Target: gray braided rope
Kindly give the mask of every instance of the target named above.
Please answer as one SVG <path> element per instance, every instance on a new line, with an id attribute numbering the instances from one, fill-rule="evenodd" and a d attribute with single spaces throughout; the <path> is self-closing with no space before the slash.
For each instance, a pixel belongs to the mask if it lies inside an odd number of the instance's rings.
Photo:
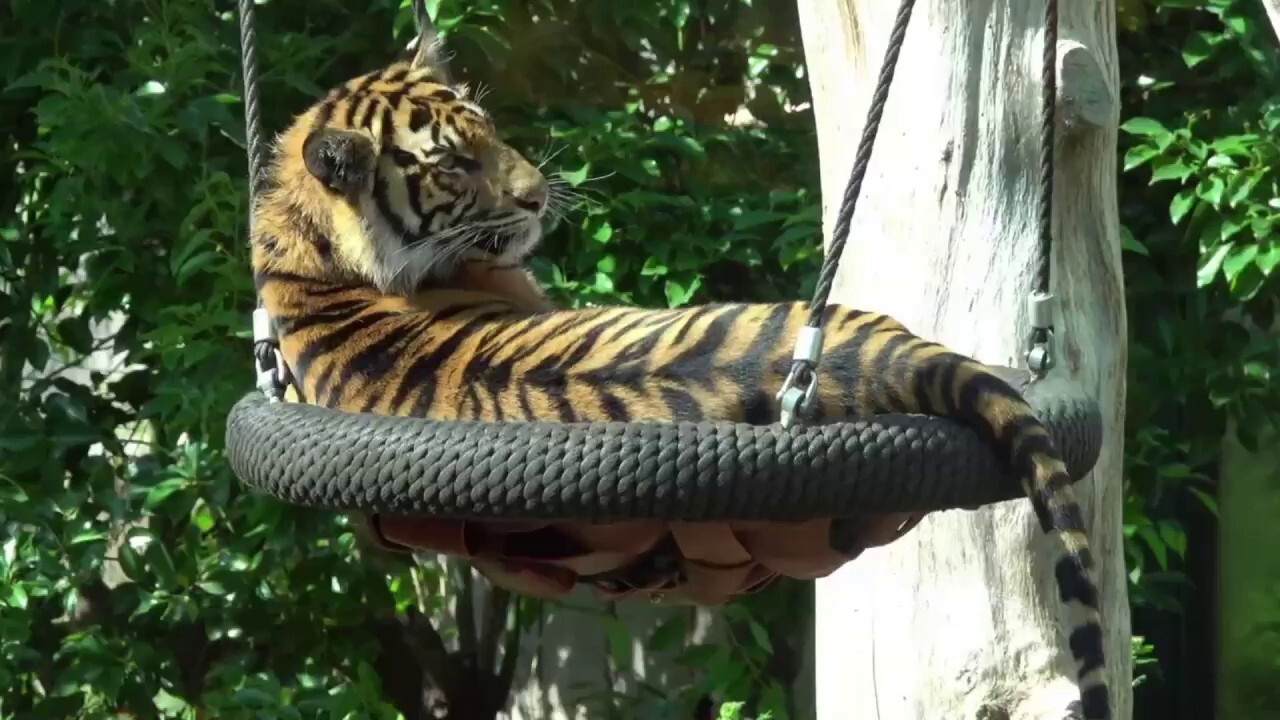
<path id="1" fill-rule="evenodd" d="M 263 155 L 261 120 L 259 102 L 254 0 L 239 0 L 238 6 L 244 94 L 246 146 L 248 163 L 250 220 L 252 222 L 253 209 L 257 194 L 265 183 Z"/>
<path id="2" fill-rule="evenodd" d="M 1048 294 L 1050 287 L 1050 273 L 1053 238 L 1053 196 L 1055 169 L 1057 70 L 1058 0 L 1046 0 L 1044 40 L 1042 51 L 1040 160 L 1039 217 L 1039 228 L 1040 254 L 1037 270 L 1037 291 Z"/>
<path id="3" fill-rule="evenodd" d="M 824 258 L 810 306 L 807 324 L 815 328 L 820 326 L 828 301 L 840 259 L 850 231 L 852 219 L 871 157 L 907 28 L 915 0 L 902 0 L 897 13 L 867 115 L 850 178 L 846 186 L 833 230 L 832 243 Z"/>

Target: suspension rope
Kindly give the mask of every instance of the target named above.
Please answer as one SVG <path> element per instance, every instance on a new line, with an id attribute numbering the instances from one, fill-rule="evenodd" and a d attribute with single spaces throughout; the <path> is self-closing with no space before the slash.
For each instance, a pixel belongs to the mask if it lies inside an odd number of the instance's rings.
<path id="1" fill-rule="evenodd" d="M 1028 308 L 1033 332 L 1026 358 L 1029 367 L 1037 376 L 1041 376 L 1053 367 L 1054 361 L 1050 347 L 1051 340 L 1054 330 L 1055 299 L 1050 290 L 1051 268 L 1053 244 L 1053 207 L 1055 164 L 1057 80 L 1058 0 L 1046 0 L 1044 20 L 1044 37 L 1042 51 L 1039 212 L 1039 254 L 1036 278 L 1036 287 L 1029 300 Z"/>
<path id="2" fill-rule="evenodd" d="M 255 10 L 254 0 L 239 0 L 238 6 L 244 98 L 246 151 L 248 166 L 248 233 L 251 242 L 257 198 L 265 185 L 264 156 L 259 99 Z M 256 367 L 257 387 L 273 402 L 281 401 L 290 375 L 281 353 L 273 324 L 260 296 L 255 291 L 256 301 L 252 325 L 254 334 L 253 351 Z"/>
<path id="3" fill-rule="evenodd" d="M 1053 237 L 1052 217 L 1055 168 L 1055 140 L 1056 128 L 1055 117 L 1057 86 L 1057 74 L 1056 61 L 1058 30 L 1058 0 L 1047 0 L 1046 4 L 1041 86 L 1041 119 L 1039 224 L 1040 252 L 1036 290 L 1048 294 L 1050 289 L 1050 268 Z"/>
<path id="4" fill-rule="evenodd" d="M 250 227 L 252 227 L 253 209 L 257 194 L 261 191 L 265 178 L 263 174 L 263 152 L 261 140 L 262 134 L 259 101 L 254 0 L 240 0 L 238 5 L 244 94 L 246 147 L 247 151 L 249 186 Z"/>
<path id="5" fill-rule="evenodd" d="M 793 356 L 792 368 L 777 396 L 781 406 L 781 424 L 788 428 L 798 415 L 808 415 L 816 395 L 817 369 L 822 347 L 822 333 L 821 326 L 836 273 L 850 230 L 852 218 L 871 157 L 915 0 L 902 0 L 895 19 L 855 157 L 853 168 L 838 210 L 831 244 L 823 260 L 806 324 L 801 328 Z"/>
<path id="6" fill-rule="evenodd" d="M 850 231 L 851 223 L 871 157 L 892 82 L 915 0 L 902 0 L 897 13 L 856 154 L 852 172 L 844 192 L 834 227 L 831 247 L 824 259 L 810 307 L 807 325 L 816 328 L 820 326 L 828 301 L 840 259 Z"/>

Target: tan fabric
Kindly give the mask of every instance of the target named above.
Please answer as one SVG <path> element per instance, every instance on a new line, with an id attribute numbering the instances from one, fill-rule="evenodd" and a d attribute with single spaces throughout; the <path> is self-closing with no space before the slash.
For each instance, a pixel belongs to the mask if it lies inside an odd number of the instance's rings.
<path id="1" fill-rule="evenodd" d="M 864 549 L 893 542 L 914 527 L 924 514 L 900 513 L 854 518 L 856 546 L 844 554 L 829 547 L 830 518 L 798 522 L 682 522 L 632 521 L 603 524 L 436 520 L 383 514 L 366 517 L 367 528 L 377 544 L 391 551 L 435 552 L 466 559 L 496 585 L 537 598 L 567 595 L 577 583 L 590 584 L 601 597 L 618 599 L 635 596 L 705 605 L 723 604 L 736 595 L 758 591 L 780 576 L 804 579 L 822 578 L 858 556 Z"/>

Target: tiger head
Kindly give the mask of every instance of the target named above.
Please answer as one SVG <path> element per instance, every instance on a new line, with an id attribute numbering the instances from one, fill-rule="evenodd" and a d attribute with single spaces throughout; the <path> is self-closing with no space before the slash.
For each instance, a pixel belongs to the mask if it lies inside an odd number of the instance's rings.
<path id="1" fill-rule="evenodd" d="M 417 40 L 411 57 L 345 82 L 296 118 L 276 143 L 266 185 L 255 210 L 253 257 L 255 269 L 372 284 L 385 293 L 409 295 L 427 281 L 451 277 L 465 261 L 480 259 L 502 266 L 520 262 L 542 238 L 541 222 L 549 202 L 549 184 L 539 169 L 501 139 L 489 114 L 468 96 L 467 87 L 453 83 L 434 30 L 427 26 Z"/>

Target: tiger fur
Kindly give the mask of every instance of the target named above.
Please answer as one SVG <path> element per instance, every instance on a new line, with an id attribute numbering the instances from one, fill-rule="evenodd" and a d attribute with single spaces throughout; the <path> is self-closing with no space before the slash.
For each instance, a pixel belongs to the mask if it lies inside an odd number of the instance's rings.
<path id="1" fill-rule="evenodd" d="M 451 79 L 429 28 L 411 58 L 345 82 L 296 118 L 274 147 L 267 186 L 256 205 L 251 254 L 256 281 L 302 401 L 331 408 L 444 420 L 668 421 L 713 419 L 765 424 L 778 418 L 776 394 L 790 367 L 792 343 L 806 319 L 805 303 L 721 304 L 673 309 L 614 307 L 565 310 L 551 308 L 518 266 L 540 238 L 540 221 L 548 205 L 548 182 L 536 168 L 500 138 L 489 116 Z M 1064 550 L 1054 568 L 1061 598 L 1071 617 L 1069 645 L 1077 665 L 1084 718 L 1100 720 L 1111 716 L 1104 674 L 1103 636 L 1084 520 L 1063 462 L 1043 427 L 1019 393 L 984 365 L 915 335 L 888 316 L 833 305 L 826 314 L 815 423 L 884 412 L 924 413 L 951 418 L 977 431 L 1019 475 L 1044 532 L 1057 532 Z M 477 261 L 516 275 L 488 292 L 451 281 Z"/>

